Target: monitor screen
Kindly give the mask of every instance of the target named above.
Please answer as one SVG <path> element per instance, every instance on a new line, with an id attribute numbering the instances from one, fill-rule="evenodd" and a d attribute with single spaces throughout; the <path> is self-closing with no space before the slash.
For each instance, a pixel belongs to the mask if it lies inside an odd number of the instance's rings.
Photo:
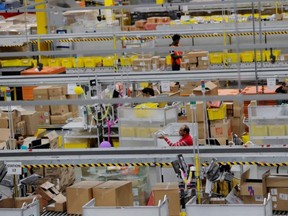
<path id="1" fill-rule="evenodd" d="M 183 172 L 184 171 L 186 174 L 188 170 L 188 167 L 186 163 L 182 154 L 180 154 L 179 156 L 178 154 L 179 165 Z"/>

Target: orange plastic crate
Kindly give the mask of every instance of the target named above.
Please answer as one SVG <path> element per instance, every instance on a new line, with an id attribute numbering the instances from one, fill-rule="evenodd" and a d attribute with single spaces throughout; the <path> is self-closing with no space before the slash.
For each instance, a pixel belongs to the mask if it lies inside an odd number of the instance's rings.
<path id="1" fill-rule="evenodd" d="M 33 89 L 36 87 L 34 86 L 25 86 L 27 87 L 22 87 L 22 94 L 23 100 L 32 100 L 34 99 L 33 94 Z"/>

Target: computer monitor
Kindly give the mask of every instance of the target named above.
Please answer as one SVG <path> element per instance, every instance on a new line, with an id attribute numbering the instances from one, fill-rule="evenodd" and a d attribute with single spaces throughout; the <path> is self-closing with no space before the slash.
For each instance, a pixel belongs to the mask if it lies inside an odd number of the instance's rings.
<path id="1" fill-rule="evenodd" d="M 32 143 L 28 146 L 33 149 L 34 148 L 37 146 L 40 146 L 42 142 L 41 143 L 41 139 L 37 139 L 30 142 Z"/>
<path id="2" fill-rule="evenodd" d="M 179 165 L 182 171 L 184 171 L 186 174 L 188 171 L 188 167 L 186 163 L 182 154 L 178 154 L 180 155 L 177 155 L 179 163 Z"/>
<path id="3" fill-rule="evenodd" d="M 50 147 L 50 143 L 45 143 L 47 144 L 43 144 L 32 147 L 32 149 L 49 149 Z"/>
<path id="4" fill-rule="evenodd" d="M 219 141 L 217 139 L 213 138 L 208 138 L 210 139 L 206 139 L 206 145 L 210 145 L 208 144 L 213 145 L 220 145 Z"/>

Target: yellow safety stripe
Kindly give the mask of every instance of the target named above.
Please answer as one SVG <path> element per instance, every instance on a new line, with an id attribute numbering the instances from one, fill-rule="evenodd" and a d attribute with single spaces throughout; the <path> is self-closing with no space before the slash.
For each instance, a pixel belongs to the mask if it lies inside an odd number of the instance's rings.
<path id="1" fill-rule="evenodd" d="M 23 45 L 0 45 L 0 47 L 22 47 L 26 44 L 21 44 Z"/>
<path id="2" fill-rule="evenodd" d="M 101 38 L 88 38 L 68 39 L 61 39 L 57 41 L 61 42 L 94 42 L 109 41 L 113 40 L 113 37 L 105 37 Z M 205 33 L 201 34 L 193 34 L 181 35 L 182 40 L 183 39 L 188 38 L 207 38 L 218 37 L 222 37 L 225 35 L 222 33 Z M 135 37 L 126 37 L 124 36 L 119 39 L 121 40 L 152 40 L 157 39 L 157 36 L 153 36 Z M 254 33 L 252 32 L 240 32 L 238 33 L 231 33 L 227 34 L 228 37 L 239 36 L 248 36 L 259 35 L 258 31 Z M 262 32 L 263 35 L 283 35 L 288 34 L 288 31 L 272 31 L 268 32 Z M 162 36 L 163 39 L 171 39 L 173 35 L 165 35 L 167 36 Z M 52 43 L 55 41 L 51 40 L 45 40 L 43 42 L 48 43 Z M 32 40 L 34 41 L 30 41 L 30 43 L 35 44 L 39 43 L 38 42 L 37 40 Z M 5 47 L 10 47 L 10 45 L 6 46 L 2 46 Z M 18 46 L 23 46 L 21 45 L 15 45 Z M 11 47 L 13 46 L 12 44 Z"/>
<path id="3" fill-rule="evenodd" d="M 34 168 L 60 168 L 79 167 L 105 167 L 118 166 L 122 167 L 124 166 L 145 167 L 172 167 L 172 163 L 166 163 L 152 162 L 148 162 L 146 163 L 106 163 L 86 164 L 47 164 L 27 165 L 22 165 L 23 168 L 29 168 L 27 169 Z M 220 165 L 231 165 L 229 166 L 238 165 L 254 165 L 266 167 L 279 167 L 288 166 L 288 162 L 278 163 L 255 162 L 248 162 L 244 161 L 246 162 L 216 162 Z M 209 163 L 203 163 L 201 164 L 204 168 L 205 167 L 209 166 Z"/>

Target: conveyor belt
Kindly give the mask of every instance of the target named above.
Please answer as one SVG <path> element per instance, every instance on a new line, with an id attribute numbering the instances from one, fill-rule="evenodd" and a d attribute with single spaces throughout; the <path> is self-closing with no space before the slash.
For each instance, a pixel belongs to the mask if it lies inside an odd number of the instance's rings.
<path id="1" fill-rule="evenodd" d="M 188 163 L 193 164 L 194 160 L 193 148 L 186 147 L 178 148 L 122 148 L 105 150 L 103 149 L 81 149 L 81 151 L 68 149 L 39 150 L 27 151 L 20 150 L 8 151 L 0 151 L 0 160 L 18 162 L 16 161 L 21 161 L 23 165 L 27 165 L 52 164 L 90 164 L 105 163 L 109 164 L 120 163 L 171 163 L 178 154 L 183 154 Z M 254 147 L 256 148 L 250 147 L 246 148 L 240 147 L 212 147 L 200 148 L 201 163 L 205 163 L 210 161 L 214 156 L 220 162 L 235 162 L 235 165 L 242 162 L 249 163 L 257 162 L 264 165 L 268 162 L 270 166 L 276 168 L 282 162 L 283 166 L 287 163 L 288 153 L 288 147 Z"/>
<path id="2" fill-rule="evenodd" d="M 40 215 L 42 216 L 67 216 L 69 215 L 65 212 L 66 213 L 49 212 L 45 212 Z M 273 215 L 276 216 L 288 216 L 288 212 L 286 211 L 273 211 Z M 79 216 L 77 215 L 71 215 L 71 214 L 68 216 Z"/>

